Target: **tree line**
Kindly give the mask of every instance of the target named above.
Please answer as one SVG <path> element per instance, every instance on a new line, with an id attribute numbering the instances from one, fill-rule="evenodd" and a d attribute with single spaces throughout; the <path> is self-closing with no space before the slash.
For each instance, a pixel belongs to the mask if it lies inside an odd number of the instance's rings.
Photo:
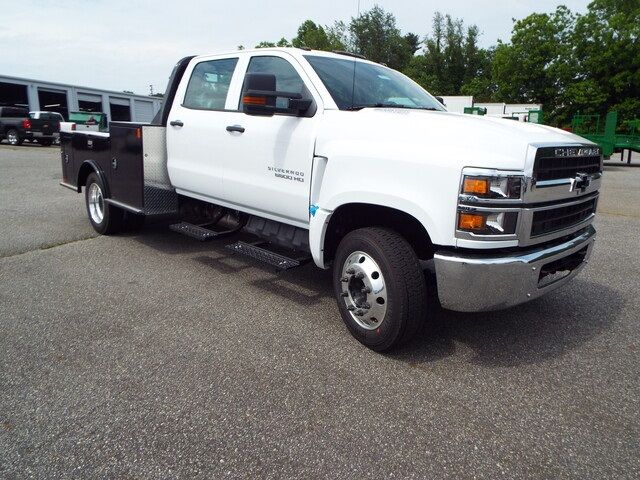
<path id="1" fill-rule="evenodd" d="M 430 33 L 422 36 L 413 32 L 402 33 L 394 15 L 377 5 L 349 20 L 325 26 L 308 19 L 300 25 L 294 38 L 262 42 L 255 47 L 289 46 L 331 51 L 338 50 L 361 54 L 371 60 L 401 71 L 435 95 L 472 95 L 477 102 L 543 103 L 546 121 L 554 125 L 564 126 L 570 124 L 574 112 L 601 114 L 617 109 L 621 118 L 628 120 L 640 117 L 640 0 L 594 0 L 588 6 L 586 14 L 577 14 L 560 4 L 553 13 L 535 13 L 514 22 L 510 42 L 501 42 L 488 48 L 481 48 L 478 43 L 481 31 L 477 25 L 465 25 L 462 20 L 437 12 L 433 16 Z"/>

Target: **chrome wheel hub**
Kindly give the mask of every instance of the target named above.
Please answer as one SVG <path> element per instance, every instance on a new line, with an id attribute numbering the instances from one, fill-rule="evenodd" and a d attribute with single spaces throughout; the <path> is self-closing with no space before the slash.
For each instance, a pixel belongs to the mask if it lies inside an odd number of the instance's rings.
<path id="1" fill-rule="evenodd" d="M 370 255 L 360 251 L 356 251 L 347 258 L 343 266 L 341 280 L 342 290 L 341 295 L 349 312 L 358 325 L 367 330 L 375 330 L 380 326 L 384 319 L 387 307 L 387 292 L 385 282 L 380 268 Z"/>
<path id="2" fill-rule="evenodd" d="M 99 224 L 103 221 L 104 217 L 104 199 L 102 191 L 99 185 L 93 182 L 89 187 L 88 198 L 89 213 L 94 223 Z"/>
<path id="3" fill-rule="evenodd" d="M 12 131 L 7 134 L 7 139 L 9 144 L 12 145 L 17 145 L 18 141 L 18 137 L 16 133 L 13 131 Z"/>

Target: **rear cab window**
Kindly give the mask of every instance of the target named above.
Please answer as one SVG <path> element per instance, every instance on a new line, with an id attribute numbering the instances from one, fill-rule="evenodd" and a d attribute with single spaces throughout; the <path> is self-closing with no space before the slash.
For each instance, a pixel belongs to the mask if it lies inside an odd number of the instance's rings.
<path id="1" fill-rule="evenodd" d="M 193 69 L 186 91 L 182 106 L 186 108 L 205 110 L 224 110 L 232 78 L 238 61 L 237 57 L 233 58 L 217 59 L 199 62 Z"/>
<path id="2" fill-rule="evenodd" d="M 28 110 L 14 107 L 2 107 L 0 114 L 1 117 L 10 118 L 28 118 L 29 114 Z"/>

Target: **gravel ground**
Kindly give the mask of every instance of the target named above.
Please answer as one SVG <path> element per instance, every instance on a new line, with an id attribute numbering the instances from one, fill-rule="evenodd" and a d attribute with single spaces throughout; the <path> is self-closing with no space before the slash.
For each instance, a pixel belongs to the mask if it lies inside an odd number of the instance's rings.
<path id="1" fill-rule="evenodd" d="M 309 266 L 279 274 L 231 254 L 223 247 L 231 240 L 202 244 L 157 226 L 116 237 L 95 237 L 85 217 L 83 197 L 59 186 L 59 153 L 56 148 L 0 146 L 0 478 L 545 478 L 638 478 L 640 474 L 640 254 L 640 168 L 607 167 L 597 226 L 599 237 L 591 263 L 580 276 L 563 289 L 520 307 L 496 313 L 467 315 L 434 310 L 434 320 L 427 333 L 391 356 L 373 353 L 352 339 L 342 324 L 331 295 L 330 274 Z"/>

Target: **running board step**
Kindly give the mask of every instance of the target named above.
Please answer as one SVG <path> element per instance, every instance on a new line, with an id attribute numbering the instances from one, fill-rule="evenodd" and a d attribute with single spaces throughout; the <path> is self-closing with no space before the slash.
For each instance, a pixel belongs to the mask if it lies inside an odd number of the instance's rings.
<path id="1" fill-rule="evenodd" d="M 254 244 L 238 241 L 225 247 L 235 252 L 242 254 L 282 270 L 286 270 L 297 267 L 307 262 L 310 258 L 306 257 L 294 259 L 280 254 L 259 246 L 260 245 L 266 244 L 266 242 L 261 242 Z"/>
<path id="2" fill-rule="evenodd" d="M 170 230 L 177 232 L 196 239 L 200 241 L 206 241 L 228 234 L 236 232 L 237 229 L 222 231 L 216 231 L 197 225 L 185 222 L 169 225 Z"/>

